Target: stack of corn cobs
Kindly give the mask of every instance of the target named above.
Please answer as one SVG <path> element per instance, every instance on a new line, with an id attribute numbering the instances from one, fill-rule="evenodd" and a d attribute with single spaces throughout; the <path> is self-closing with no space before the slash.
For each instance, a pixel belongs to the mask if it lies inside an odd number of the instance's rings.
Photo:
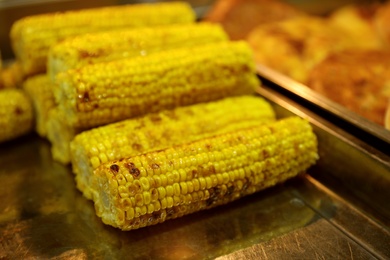
<path id="1" fill-rule="evenodd" d="M 276 120 L 274 110 L 268 102 L 253 93 L 260 83 L 255 73 L 255 67 L 251 51 L 245 42 L 231 42 L 219 25 L 195 21 L 195 15 L 189 5 L 179 2 L 171 2 L 111 7 L 34 16 L 21 19 L 14 24 L 10 35 L 18 65 L 24 76 L 23 88 L 1 93 L 1 106 L 15 106 L 8 119 L 1 115 L 1 120 L 8 120 L 6 131 L 1 140 L 8 140 L 27 132 L 34 126 L 37 133 L 51 142 L 53 159 L 65 164 L 71 163 L 76 177 L 77 186 L 86 198 L 93 200 L 97 214 L 105 223 L 123 230 L 129 230 L 159 223 L 191 213 L 224 204 L 284 181 L 306 171 L 318 158 L 316 137 L 307 121 L 297 117 Z"/>

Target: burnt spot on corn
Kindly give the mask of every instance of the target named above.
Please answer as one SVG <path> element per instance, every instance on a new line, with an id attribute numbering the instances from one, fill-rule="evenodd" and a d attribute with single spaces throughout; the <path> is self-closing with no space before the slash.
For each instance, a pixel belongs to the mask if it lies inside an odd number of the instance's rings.
<path id="1" fill-rule="evenodd" d="M 227 191 L 226 192 L 226 196 L 229 196 L 233 194 L 235 189 L 235 188 L 232 184 L 228 184 Z"/>
<path id="2" fill-rule="evenodd" d="M 118 123 L 114 125 L 113 126 L 117 129 L 124 128 L 125 126 L 125 124 L 123 123 Z"/>
<path id="3" fill-rule="evenodd" d="M 129 173 L 133 175 L 133 177 L 138 178 L 140 174 L 140 170 L 137 168 L 136 167 L 134 164 L 135 163 L 130 162 L 129 163 L 125 163 L 124 167 L 125 166 L 128 169 Z"/>
<path id="4" fill-rule="evenodd" d="M 150 118 L 153 123 L 158 123 L 162 121 L 162 119 L 160 115 L 156 114 L 152 114 L 151 113 Z"/>
<path id="5" fill-rule="evenodd" d="M 90 101 L 90 97 L 88 92 L 86 92 L 81 95 L 79 95 L 79 97 L 81 100 L 81 101 L 86 103 Z"/>
<path id="6" fill-rule="evenodd" d="M 134 143 L 133 145 L 132 143 L 132 148 L 137 151 L 139 151 L 143 149 L 142 145 L 138 143 Z"/>
<path id="7" fill-rule="evenodd" d="M 270 151 L 269 153 L 268 149 L 263 149 L 262 152 L 263 158 L 265 159 L 269 157 L 270 157 Z"/>
<path id="8" fill-rule="evenodd" d="M 14 112 L 16 115 L 20 115 L 23 114 L 23 110 L 19 107 L 17 106 L 14 111 Z"/>
<path id="9" fill-rule="evenodd" d="M 163 113 L 167 116 L 167 117 L 171 119 L 176 120 L 179 118 L 175 112 L 174 110 L 168 110 Z"/>
<path id="10" fill-rule="evenodd" d="M 212 145 L 210 143 L 206 143 L 208 144 L 205 144 L 205 148 L 209 151 L 212 149 Z"/>
<path id="11" fill-rule="evenodd" d="M 216 173 L 216 169 L 215 169 L 214 165 L 210 165 L 209 168 L 209 172 L 208 170 L 209 174 L 215 174 Z"/>
<path id="12" fill-rule="evenodd" d="M 153 169 L 159 169 L 160 167 L 158 164 L 154 163 L 151 165 L 152 170 Z"/>
<path id="13" fill-rule="evenodd" d="M 193 178 L 197 178 L 198 176 L 198 171 L 195 169 L 194 169 L 190 172 L 192 173 L 191 180 Z"/>
<path id="14" fill-rule="evenodd" d="M 251 182 L 248 178 L 244 178 L 243 182 L 244 182 L 242 187 L 242 191 L 244 192 L 248 189 L 251 184 Z"/>
<path id="15" fill-rule="evenodd" d="M 159 211 L 156 211 L 148 215 L 150 216 L 147 219 L 147 221 L 151 224 L 155 224 L 163 221 L 164 220 L 163 215 L 163 214 L 160 209 Z"/>
<path id="16" fill-rule="evenodd" d="M 112 164 L 110 167 L 110 171 L 115 175 L 118 173 L 120 168 L 119 167 L 117 164 Z"/>
<path id="17" fill-rule="evenodd" d="M 171 207 L 173 208 L 170 208 L 166 210 L 167 218 L 170 219 L 168 218 L 172 218 L 177 215 L 176 214 L 177 211 L 175 207 Z"/>
<path id="18" fill-rule="evenodd" d="M 88 51 L 84 49 L 80 49 L 78 52 L 78 54 L 81 59 L 88 58 L 96 58 L 105 55 L 105 50 L 103 49 L 99 49 L 92 51 Z"/>
<path id="19" fill-rule="evenodd" d="M 214 204 L 218 201 L 221 196 L 221 192 L 220 188 L 216 187 L 209 189 L 209 192 L 210 196 L 206 201 L 206 205 L 209 206 L 213 205 Z"/>

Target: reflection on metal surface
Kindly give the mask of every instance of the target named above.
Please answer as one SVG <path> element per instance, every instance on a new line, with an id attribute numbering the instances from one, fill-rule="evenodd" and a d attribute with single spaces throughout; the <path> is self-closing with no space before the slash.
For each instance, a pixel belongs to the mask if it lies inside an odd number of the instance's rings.
<path id="1" fill-rule="evenodd" d="M 357 243 L 351 239 L 346 237 L 325 220 L 319 220 L 319 221 L 311 225 L 304 229 L 300 229 L 262 244 L 258 244 L 222 257 L 217 258 L 218 260 L 249 259 L 263 259 L 274 260 L 285 259 L 286 255 L 290 259 L 300 259 L 304 255 L 304 259 L 373 259 L 374 257 Z"/>

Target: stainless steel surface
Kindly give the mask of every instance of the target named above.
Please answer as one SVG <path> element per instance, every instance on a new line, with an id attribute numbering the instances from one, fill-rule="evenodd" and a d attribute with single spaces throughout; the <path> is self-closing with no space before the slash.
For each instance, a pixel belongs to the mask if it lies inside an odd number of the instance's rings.
<path id="1" fill-rule="evenodd" d="M 93 203 L 85 199 L 76 189 L 71 169 L 51 161 L 49 143 L 33 135 L 0 145 L 0 178 L 2 185 L 0 192 L 0 259 L 19 259 L 28 257 L 43 259 L 217 259 L 224 259 L 310 259 L 314 258 L 333 259 L 385 259 L 390 257 L 389 204 L 385 202 L 389 197 L 389 166 L 376 158 L 350 136 L 339 129 L 332 129 L 333 125 L 265 87 L 258 91 L 272 102 L 280 117 L 296 114 L 309 119 L 319 137 L 321 158 L 316 167 L 311 168 L 307 174 L 275 187 L 242 199 L 228 205 L 190 215 L 154 226 L 127 232 L 120 231 L 105 225 L 95 216 Z M 354 171 L 360 167 L 364 170 L 365 162 L 370 162 L 370 176 L 366 182 L 367 190 L 360 188 L 360 179 L 365 178 L 364 171 Z M 352 190 L 359 190 L 367 200 L 361 200 Z M 343 160 L 344 166 L 340 170 L 337 159 Z M 343 178 L 350 178 L 349 187 L 345 185 Z M 374 208 L 371 204 L 373 199 L 379 199 Z M 374 191 L 380 191 L 375 198 L 370 197 Z"/>

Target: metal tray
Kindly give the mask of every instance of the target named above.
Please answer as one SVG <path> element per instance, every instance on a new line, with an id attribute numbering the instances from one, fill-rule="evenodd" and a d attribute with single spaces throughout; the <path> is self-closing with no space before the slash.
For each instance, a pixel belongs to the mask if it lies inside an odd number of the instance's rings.
<path id="1" fill-rule="evenodd" d="M 95 214 L 92 202 L 85 199 L 76 188 L 71 168 L 52 162 L 49 143 L 33 134 L 0 145 L 0 181 L 2 185 L 0 192 L 0 259 L 169 259 L 311 259 L 315 258 L 332 259 L 385 259 L 390 257 L 390 205 L 388 201 L 390 193 L 390 168 L 388 156 L 358 140 L 333 124 L 264 85 L 257 92 L 272 102 L 279 117 L 285 117 L 293 114 L 307 118 L 312 124 L 319 139 L 320 161 L 304 175 L 218 208 L 200 212 L 154 226 L 126 232 L 104 225 Z"/>

